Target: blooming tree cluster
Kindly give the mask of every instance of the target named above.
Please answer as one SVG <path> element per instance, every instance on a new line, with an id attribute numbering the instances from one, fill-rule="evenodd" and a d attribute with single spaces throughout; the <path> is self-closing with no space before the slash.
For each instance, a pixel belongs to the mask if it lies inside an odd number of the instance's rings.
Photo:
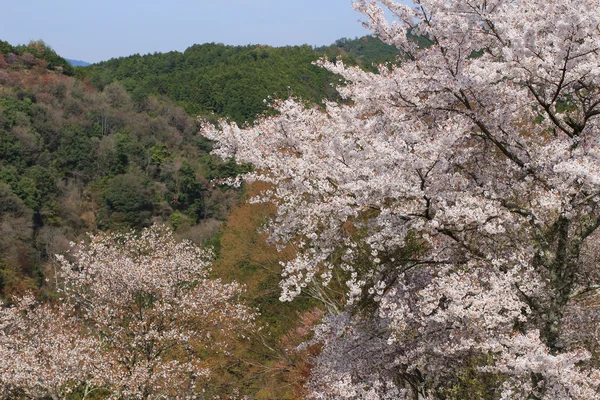
<path id="1" fill-rule="evenodd" d="M 277 115 L 263 118 L 244 130 L 224 121 L 218 129 L 207 125 L 203 132 L 220 143 L 215 153 L 254 164 L 257 170 L 246 177 L 271 183 L 272 187 L 254 200 L 274 202 L 278 213 L 268 226 L 272 240 L 282 245 L 292 244 L 299 250 L 296 258 L 284 265 L 281 300 L 290 301 L 305 289 L 342 279 L 348 286 L 345 311 L 328 317 L 315 335 L 325 345 L 316 363 L 310 385 L 314 398 L 406 398 L 599 399 L 600 371 L 597 366 L 599 323 L 600 175 L 600 7 L 593 0 L 417 0 L 410 6 L 391 0 L 355 0 L 354 7 L 366 16 L 366 26 L 403 53 L 400 64 L 380 66 L 378 75 L 324 59 L 319 64 L 344 78 L 339 91 L 346 102 L 309 108 L 294 99 L 275 103 Z M 418 47 L 414 35 L 429 43 Z"/>
<path id="2" fill-rule="evenodd" d="M 59 256 L 56 277 L 61 300 L 56 307 L 36 306 L 31 298 L 20 299 L 15 306 L 3 309 L 0 321 L 0 387 L 7 398 L 21 393 L 33 399 L 48 396 L 59 399 L 76 390 L 84 397 L 100 392 L 107 398 L 121 399 L 194 398 L 203 387 L 211 373 L 203 355 L 216 351 L 226 351 L 228 336 L 253 326 L 254 313 L 238 301 L 243 289 L 236 283 L 227 284 L 209 278 L 211 254 L 187 242 L 177 242 L 166 228 L 152 227 L 139 234 L 104 234 L 93 236 L 89 244 L 77 244 L 68 256 Z"/>
<path id="3" fill-rule="evenodd" d="M 35 299 L 27 295 L 11 307 L 0 309 L 0 398 L 47 398 L 58 399 L 65 398 L 73 389 L 73 383 L 81 384 L 85 393 L 91 393 L 92 389 L 103 382 L 94 376 L 100 342 L 94 337 L 85 335 L 78 320 L 65 314 L 66 309 L 59 310 L 46 306 L 37 305 Z"/>

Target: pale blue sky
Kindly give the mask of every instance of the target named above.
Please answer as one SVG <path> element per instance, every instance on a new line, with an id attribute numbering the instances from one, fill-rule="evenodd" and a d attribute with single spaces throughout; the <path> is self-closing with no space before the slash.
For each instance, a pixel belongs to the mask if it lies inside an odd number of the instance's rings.
<path id="1" fill-rule="evenodd" d="M 13 44 L 25 44 L 31 40 L 42 39 L 53 47 L 61 56 L 92 62 L 138 53 L 142 54 L 175 50 L 181 51 L 195 43 L 213 42 L 238 45 L 255 44 L 266 44 L 275 46 L 304 44 L 317 45 L 332 44 L 337 38 L 361 36 L 369 33 L 360 24 L 361 15 L 353 10 L 350 0 L 111 0 L 0 0 L 0 9 L 3 15 L 0 27 L 0 39 Z"/>

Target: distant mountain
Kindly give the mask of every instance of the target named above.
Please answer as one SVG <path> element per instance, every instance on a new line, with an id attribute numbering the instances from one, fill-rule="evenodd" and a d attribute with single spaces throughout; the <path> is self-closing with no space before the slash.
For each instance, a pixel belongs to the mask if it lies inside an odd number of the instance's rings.
<path id="1" fill-rule="evenodd" d="M 91 64 L 85 61 L 69 59 L 66 59 L 66 61 L 70 63 L 72 66 L 77 67 L 85 67 L 91 65 Z"/>

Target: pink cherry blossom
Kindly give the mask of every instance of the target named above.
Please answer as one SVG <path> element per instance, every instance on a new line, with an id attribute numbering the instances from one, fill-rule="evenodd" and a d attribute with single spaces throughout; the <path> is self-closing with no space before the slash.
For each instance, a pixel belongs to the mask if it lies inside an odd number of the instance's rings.
<path id="1" fill-rule="evenodd" d="M 210 377 L 210 369 L 202 354 L 218 351 L 227 351 L 228 339 L 253 327 L 254 312 L 239 301 L 244 289 L 236 282 L 226 284 L 209 277 L 212 254 L 186 241 L 177 242 L 168 229 L 155 226 L 136 234 L 101 234 L 91 237 L 91 243 L 74 244 L 70 254 L 58 256 L 56 279 L 61 299 L 56 308 L 37 304 L 29 297 L 17 301 L 15 306 L 2 309 L 0 321 L 0 393 L 11 399 L 15 394 L 24 394 L 30 398 L 49 396 L 62 399 L 71 391 L 83 387 L 85 397 L 100 390 L 107 398 L 126 399 L 195 398 Z"/>
<path id="2" fill-rule="evenodd" d="M 302 292 L 323 293 L 323 286 L 339 281 L 347 285 L 346 301 L 323 324 L 315 336 L 325 344 L 310 380 L 314 398 L 441 398 L 461 386 L 460 374 L 473 374 L 482 382 L 492 380 L 497 383 L 488 389 L 492 398 L 591 399 L 600 398 L 595 336 L 579 332 L 598 332 L 599 317 L 591 306 L 598 290 L 597 255 L 600 238 L 595 233 L 600 225 L 600 57 L 600 10 L 595 0 L 415 0 L 411 7 L 392 0 L 356 0 L 353 6 L 365 16 L 365 25 L 402 52 L 398 65 L 382 65 L 377 74 L 324 59 L 317 63 L 342 77 L 343 84 L 338 89 L 345 103 L 308 107 L 295 99 L 275 102 L 276 115 L 262 118 L 253 126 L 242 129 L 223 120 L 218 128 L 206 124 L 203 134 L 219 142 L 215 154 L 254 164 L 256 169 L 245 178 L 273 184 L 253 201 L 274 203 L 278 214 L 266 225 L 272 241 L 282 246 L 293 244 L 298 256 L 283 266 L 281 301 L 290 301 Z M 414 35 L 420 35 L 428 46 L 416 46 Z"/>

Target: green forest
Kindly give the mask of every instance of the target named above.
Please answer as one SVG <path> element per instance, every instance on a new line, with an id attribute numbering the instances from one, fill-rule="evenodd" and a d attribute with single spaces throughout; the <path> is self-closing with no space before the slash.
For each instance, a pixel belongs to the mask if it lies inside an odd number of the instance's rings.
<path id="1" fill-rule="evenodd" d="M 291 256 L 291 250 L 277 251 L 257 231 L 273 210 L 269 206 L 244 203 L 259 189 L 253 185 L 236 188 L 219 184 L 219 180 L 250 171 L 251 166 L 222 161 L 210 155 L 212 143 L 199 134 L 199 116 L 214 121 L 220 116 L 242 124 L 251 123 L 258 114 L 267 113 L 270 100 L 295 96 L 317 105 L 324 99 L 337 100 L 335 88 L 340 78 L 311 63 L 325 55 L 372 70 L 374 62 L 394 62 L 398 52 L 377 39 L 366 38 L 342 39 L 328 47 L 227 46 L 215 43 L 192 46 L 185 51 L 132 56 L 74 68 L 41 40 L 19 47 L 0 41 L 0 277 L 0 297 L 9 305 L 14 297 L 33 291 L 39 298 L 51 302 L 56 298 L 55 288 L 48 283 L 55 267 L 54 255 L 67 253 L 71 241 L 85 240 L 87 233 L 139 230 L 157 223 L 168 225 L 179 239 L 188 239 L 197 244 L 214 248 L 216 253 L 213 275 L 227 281 L 237 280 L 247 287 L 245 302 L 260 312 L 257 323 L 262 327 L 254 341 L 236 342 L 232 357 L 211 359 L 212 367 L 218 371 L 209 390 L 220 395 L 237 391 L 260 398 L 298 398 L 309 367 L 310 348 L 303 352 L 293 350 L 308 337 L 309 328 L 323 314 L 308 297 L 291 304 L 279 302 L 279 262 Z"/>
<path id="2" fill-rule="evenodd" d="M 105 61 L 85 68 L 76 68 L 76 76 L 87 81 L 99 90 L 116 81 L 120 82 L 136 102 L 143 102 L 149 95 L 166 96 L 182 107 L 192 116 L 213 117 L 226 117 L 240 124 L 251 122 L 260 114 L 267 110 L 266 100 L 272 98 L 286 98 L 291 95 L 301 98 L 310 103 L 320 103 L 323 99 L 340 100 L 333 84 L 338 82 L 333 74 L 313 64 L 319 57 L 327 56 L 330 60 L 339 57 L 348 63 L 360 66 L 369 70 L 375 70 L 375 64 L 395 61 L 399 51 L 375 38 L 364 37 L 359 39 L 341 39 L 331 46 L 313 48 L 307 45 L 302 46 L 271 47 L 262 45 L 240 46 L 229 46 L 212 43 L 191 46 L 183 52 L 174 52 L 137 55 Z"/>

